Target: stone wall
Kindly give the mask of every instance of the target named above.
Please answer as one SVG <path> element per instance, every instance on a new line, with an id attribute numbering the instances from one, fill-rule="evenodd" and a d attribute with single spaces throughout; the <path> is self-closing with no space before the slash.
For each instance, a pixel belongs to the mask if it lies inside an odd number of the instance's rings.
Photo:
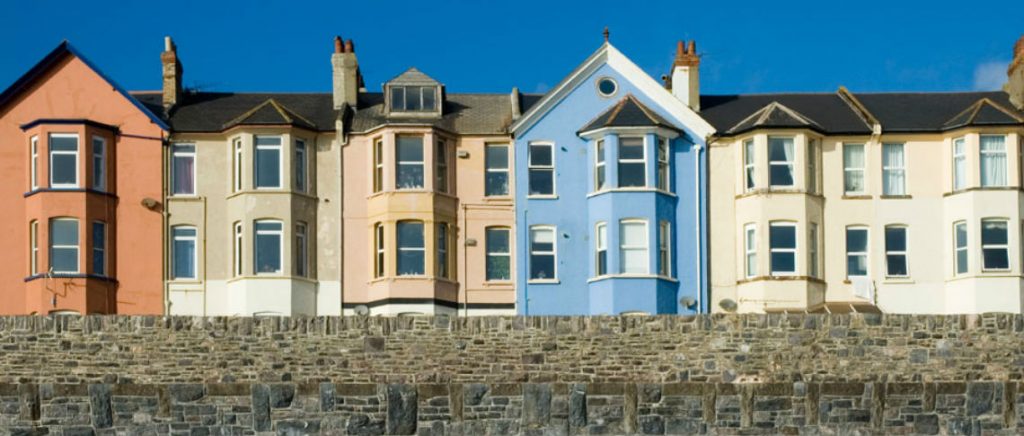
<path id="1" fill-rule="evenodd" d="M 311 434 L 640 434 L 854 432 L 869 434 L 1024 434 L 1024 315 L 938 316 L 717 315 L 689 317 L 288 318 L 10 317 L 0 319 L 0 434 Z"/>

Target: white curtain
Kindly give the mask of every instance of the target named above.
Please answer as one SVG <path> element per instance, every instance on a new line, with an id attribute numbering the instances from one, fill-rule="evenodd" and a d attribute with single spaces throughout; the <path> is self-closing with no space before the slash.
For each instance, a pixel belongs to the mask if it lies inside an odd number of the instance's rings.
<path id="1" fill-rule="evenodd" d="M 845 189 L 846 192 L 863 192 L 864 188 L 864 144 L 852 144 L 843 146 L 844 157 Z"/>
<path id="2" fill-rule="evenodd" d="M 905 195 L 905 172 L 904 149 L 903 144 L 884 144 L 883 149 L 883 166 L 884 170 L 883 179 L 884 182 L 883 191 L 885 195 Z"/>
<path id="3" fill-rule="evenodd" d="M 982 186 L 1006 186 L 1007 182 L 1007 165 L 1005 143 L 1005 137 L 1001 136 L 982 135 L 980 143 L 981 147 L 981 182 Z"/>

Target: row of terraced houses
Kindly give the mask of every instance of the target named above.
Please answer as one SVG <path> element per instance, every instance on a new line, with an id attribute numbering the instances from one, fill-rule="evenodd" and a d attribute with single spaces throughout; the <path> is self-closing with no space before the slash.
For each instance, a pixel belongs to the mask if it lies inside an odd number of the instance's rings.
<path id="1" fill-rule="evenodd" d="M 547 93 L 464 94 L 447 92 L 443 83 L 412 67 L 379 86 L 364 83 L 353 42 L 336 38 L 330 60 L 331 92 L 305 94 L 205 92 L 184 89 L 182 60 L 170 37 L 161 52 L 163 91 L 126 91 L 65 41 L 0 94 L 0 229 L 6 237 L 0 272 L 0 314 L 72 313 L 210 315 L 584 314 L 746 312 L 856 312 L 941 313 L 1024 312 L 1024 38 L 1017 42 L 1003 92 L 857 93 L 841 87 L 834 92 L 704 96 L 700 89 L 700 60 L 694 42 L 678 42 L 671 72 L 656 81 L 609 42 L 605 42 Z"/>

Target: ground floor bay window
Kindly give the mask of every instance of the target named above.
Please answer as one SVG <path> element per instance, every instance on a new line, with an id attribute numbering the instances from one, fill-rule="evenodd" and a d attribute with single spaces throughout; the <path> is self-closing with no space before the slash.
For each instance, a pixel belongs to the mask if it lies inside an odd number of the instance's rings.
<path id="1" fill-rule="evenodd" d="M 255 270 L 256 274 L 280 274 L 282 270 L 283 248 L 282 240 L 283 238 L 283 223 L 279 221 L 265 220 L 255 221 L 254 238 L 254 248 Z"/>

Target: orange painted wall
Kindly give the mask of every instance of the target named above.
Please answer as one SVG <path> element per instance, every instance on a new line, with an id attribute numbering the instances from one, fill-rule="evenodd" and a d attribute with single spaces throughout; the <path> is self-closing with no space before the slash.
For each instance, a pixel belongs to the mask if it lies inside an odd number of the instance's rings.
<path id="1" fill-rule="evenodd" d="M 53 310 L 129 314 L 163 314 L 162 203 L 152 211 L 141 204 L 146 197 L 162 202 L 162 142 L 165 132 L 144 113 L 81 60 L 69 55 L 36 80 L 34 85 L 0 111 L 0 230 L 7 249 L 0 252 L 0 314 L 48 313 Z M 41 192 L 25 197 L 30 190 L 30 136 L 34 133 L 40 136 L 40 188 L 48 188 L 45 132 L 80 132 L 79 151 L 79 187 L 90 187 L 91 174 L 85 170 L 91 148 L 89 137 L 100 130 L 84 125 L 42 125 L 23 132 L 20 126 L 39 119 L 84 119 L 117 127 L 120 132 L 108 146 L 108 190 L 117 195 L 116 199 L 96 194 L 76 192 Z M 39 265 L 42 272 L 48 267 L 47 218 L 73 215 L 80 219 L 80 270 L 87 271 L 91 256 L 91 220 L 97 217 L 114 222 L 108 228 L 108 272 L 118 281 L 115 285 L 103 279 L 37 279 L 29 281 L 29 220 L 40 219 Z"/>

